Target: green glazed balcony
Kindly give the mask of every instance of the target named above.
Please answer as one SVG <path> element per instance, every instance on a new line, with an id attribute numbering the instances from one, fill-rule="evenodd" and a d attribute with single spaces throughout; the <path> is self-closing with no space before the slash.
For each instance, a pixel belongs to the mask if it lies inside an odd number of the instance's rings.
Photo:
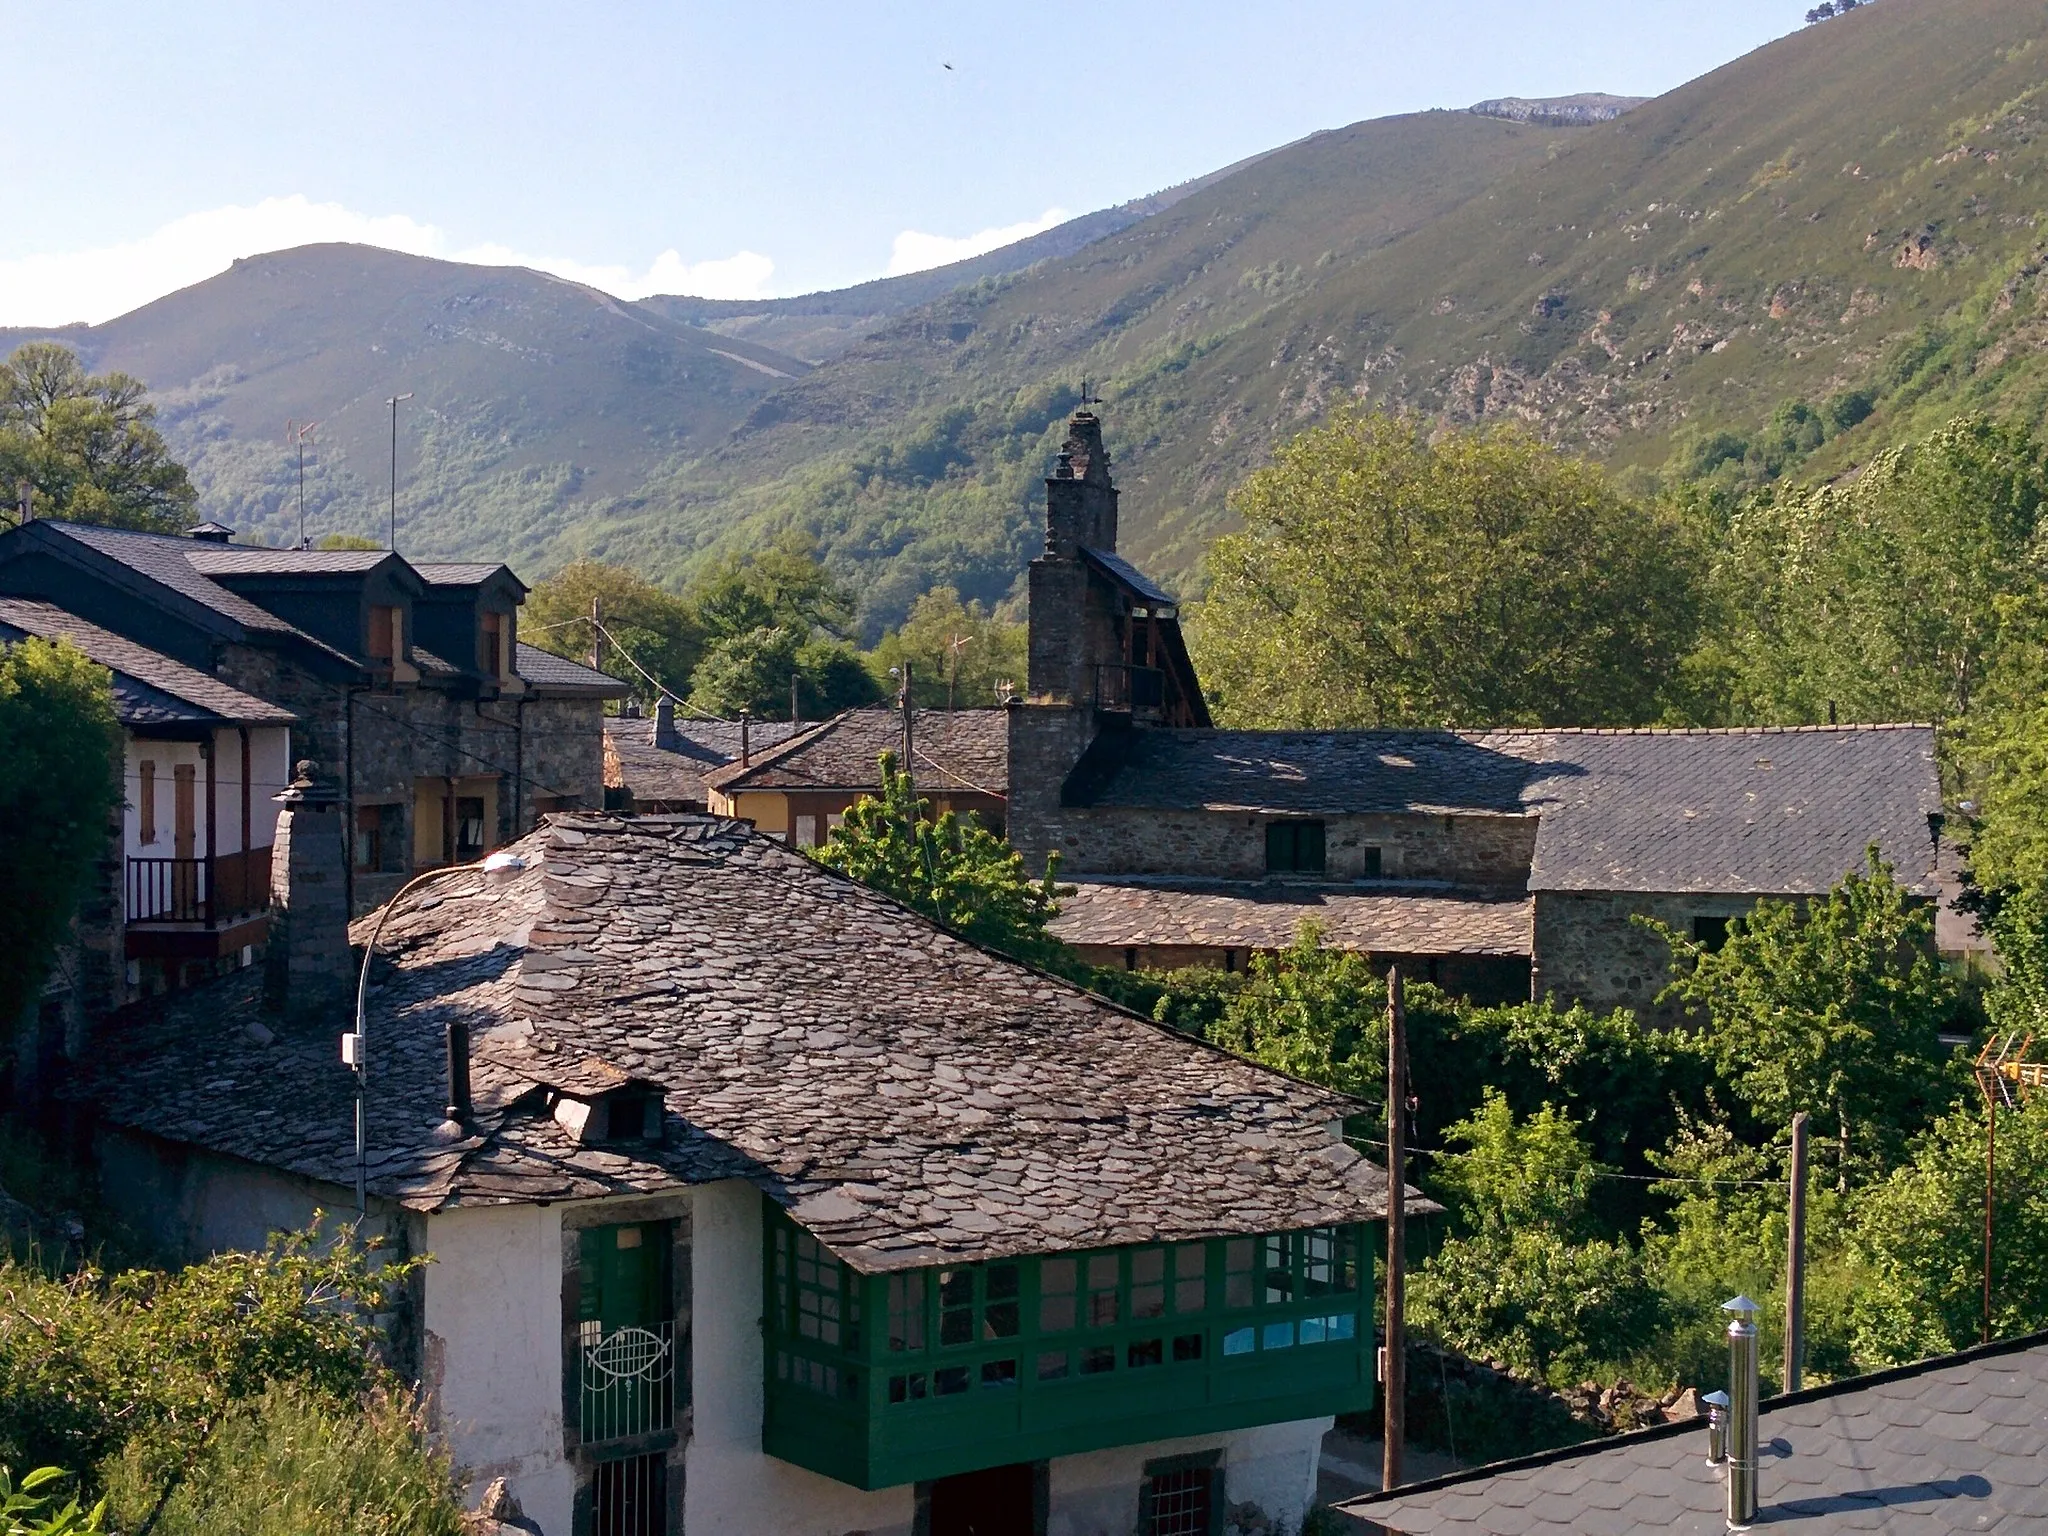
<path id="1" fill-rule="evenodd" d="M 1362 1224 L 1181 1244 L 1150 1244 L 867 1276 L 850 1271 L 770 1204 L 765 1224 L 766 1376 L 764 1448 L 772 1455 L 863 1489 L 888 1487 L 990 1467 L 1111 1447 L 1362 1410 L 1375 1400 L 1369 1226 Z"/>

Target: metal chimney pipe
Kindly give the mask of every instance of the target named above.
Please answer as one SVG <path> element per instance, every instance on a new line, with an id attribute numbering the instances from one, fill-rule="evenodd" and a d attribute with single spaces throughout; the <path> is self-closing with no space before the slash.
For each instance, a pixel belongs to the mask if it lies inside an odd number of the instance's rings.
<path id="1" fill-rule="evenodd" d="M 1708 1464 L 1718 1467 L 1723 1466 L 1727 1458 L 1726 1434 L 1728 1418 L 1729 1396 L 1724 1392 L 1716 1391 L 1705 1396 L 1702 1401 L 1707 1410 L 1708 1428 Z"/>
<path id="2" fill-rule="evenodd" d="M 467 1022 L 452 1019 L 445 1027 L 447 1071 L 445 1119 L 460 1124 L 468 1124 L 473 1110 L 470 1081 L 469 1032 Z"/>
<path id="3" fill-rule="evenodd" d="M 1730 1371 L 1727 1437 L 1727 1526 L 1730 1531 L 1748 1530 L 1755 1521 L 1757 1506 L 1759 1372 L 1757 1318 L 1758 1304 L 1743 1294 L 1724 1304 L 1722 1310 L 1730 1315 L 1727 1331 L 1730 1354 Z"/>

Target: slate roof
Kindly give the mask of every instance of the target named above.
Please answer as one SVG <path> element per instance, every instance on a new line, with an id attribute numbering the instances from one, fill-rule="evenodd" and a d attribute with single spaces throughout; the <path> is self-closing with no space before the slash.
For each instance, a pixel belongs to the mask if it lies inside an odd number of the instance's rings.
<path id="1" fill-rule="evenodd" d="M 1250 882 L 1151 879 L 1122 881 L 1080 880 L 1064 899 L 1050 931 L 1069 944 L 1123 947 L 1190 947 L 1280 950 L 1292 943 L 1303 920 L 1318 923 L 1331 947 L 1383 954 L 1529 956 L 1532 952 L 1533 900 L 1446 891 Z"/>
<path id="2" fill-rule="evenodd" d="M 1011 1254 L 1300 1227 L 1383 1215 L 1386 1176 L 1335 1138 L 1334 1124 L 1355 1102 L 1251 1065 L 1058 980 L 984 952 L 736 821 L 702 816 L 626 818 L 563 814 L 512 848 L 529 867 L 497 884 L 476 873 L 453 876 L 391 919 L 369 1005 L 371 1190 L 413 1208 L 579 1198 L 737 1177 L 752 1180 L 858 1269 L 873 1272 Z M 252 971 L 131 1009 L 79 1089 L 108 1121 L 343 1186 L 353 1181 L 351 1078 L 335 1056 L 341 1016 L 261 1042 L 246 1030 L 260 989 Z M 548 1112 L 545 1086 L 618 1082 L 628 1075 L 665 1086 L 667 1143 L 578 1146 Z M 470 1023 L 476 1113 L 471 1134 L 453 1140 L 441 1121 L 444 1023 L 459 1016 Z"/>
<path id="3" fill-rule="evenodd" d="M 1141 600 L 1149 604 L 1171 607 L 1177 606 L 1177 600 L 1117 553 L 1082 546 L 1083 556 Z"/>
<path id="4" fill-rule="evenodd" d="M 429 586 L 467 587 L 480 585 L 502 571 L 511 576 L 509 568 L 498 562 L 414 562 L 413 568 Z"/>
<path id="5" fill-rule="evenodd" d="M 27 635 L 67 639 L 93 661 L 111 670 L 117 715 L 123 725 L 132 729 L 162 724 L 220 722 L 255 725 L 288 725 L 297 718 L 292 712 L 234 688 L 209 675 L 40 600 L 0 597 L 0 639 L 17 639 Z"/>
<path id="6" fill-rule="evenodd" d="M 207 576 L 257 574 L 344 575 L 364 573 L 396 557 L 389 550 L 306 550 L 249 546 L 239 547 L 194 540 L 186 558 L 194 569 Z"/>
<path id="7" fill-rule="evenodd" d="M 1840 1533 L 2024 1532 L 2048 1529 L 2048 1335 L 2036 1335 L 1764 1402 L 1760 1415 L 1759 1530 L 1782 1526 L 1806 1536 Z M 1464 1473 L 1339 1505 L 1356 1530 L 1414 1536 L 1718 1536 L 1726 1527 L 1723 1476 L 1706 1463 L 1704 1420 Z"/>
<path id="8" fill-rule="evenodd" d="M 1122 756 L 1085 762 L 1068 789 L 1071 803 L 1104 807 L 1185 808 L 1309 815 L 1392 814 L 1537 815 L 1540 819 L 1529 889 L 1792 894 L 1823 892 L 1854 866 L 1873 841 L 1913 890 L 1932 895 L 1934 844 L 1927 817 L 1941 808 L 1932 728 L 1918 724 L 1724 730 L 1340 731 L 1325 732 L 1135 731 L 1107 745 Z"/>
<path id="9" fill-rule="evenodd" d="M 605 719 L 605 781 L 608 788 L 626 789 L 640 802 L 685 803 L 700 807 L 708 805 L 708 776 L 740 758 L 740 727 L 737 721 L 676 721 L 673 747 L 655 746 L 655 721 L 650 717 Z M 785 722 L 748 722 L 749 750 L 756 753 L 770 750 L 806 727 Z"/>
<path id="10" fill-rule="evenodd" d="M 766 753 L 757 753 L 751 766 L 726 768 L 712 777 L 711 784 L 728 795 L 750 790 L 870 790 L 878 787 L 877 759 L 884 750 L 901 754 L 901 713 L 894 707 L 874 707 L 847 711 Z M 917 709 L 913 712 L 914 776 L 926 794 L 977 791 L 1000 797 L 1008 792 L 1008 719 L 1006 710 L 993 707 L 955 710 Z"/>
<path id="11" fill-rule="evenodd" d="M 631 691 L 625 684 L 596 669 L 521 641 L 516 643 L 516 669 L 519 676 L 537 689 L 548 692 L 585 693 L 608 698 L 623 698 Z"/>

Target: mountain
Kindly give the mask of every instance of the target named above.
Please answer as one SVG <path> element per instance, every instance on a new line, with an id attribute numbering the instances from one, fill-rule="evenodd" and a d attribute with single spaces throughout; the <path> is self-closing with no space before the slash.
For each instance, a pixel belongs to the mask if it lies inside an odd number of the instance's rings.
<path id="1" fill-rule="evenodd" d="M 1032 544 L 1034 485 L 1049 443 L 1040 426 L 1072 402 L 1083 376 L 1097 382 L 1124 486 L 1126 542 L 1142 564 L 1185 585 L 1226 516 L 1228 490 L 1282 439 L 1348 400 L 1457 421 L 1517 420 L 1650 486 L 1665 476 L 1837 472 L 1948 411 L 1979 404 L 2039 416 L 2048 400 L 2048 259 L 2036 191 L 2048 177 L 2048 8 L 2038 0 L 1884 0 L 1783 38 L 1609 122 L 1567 129 L 1458 113 L 1379 120 L 1299 144 L 1065 260 L 955 292 L 910 313 L 759 403 L 735 436 L 658 492 L 659 523 L 628 519 L 613 531 L 619 542 L 743 540 L 787 520 L 813 525 L 886 613 L 922 581 L 941 577 L 988 596 L 1004 591 Z"/>
<path id="2" fill-rule="evenodd" d="M 777 384 L 808 372 L 811 365 L 748 340 L 715 335 L 563 280 L 525 269 L 466 265 L 335 243 L 238 260 L 229 271 L 99 326 L 0 331 L 0 356 L 26 339 L 51 338 L 75 349 L 91 369 L 128 371 L 151 385 L 166 433 L 192 470 L 206 513 L 276 543 L 296 537 L 297 459 L 283 445 L 287 419 L 319 421 L 306 479 L 309 531 L 382 532 L 389 489 L 390 395 L 411 391 L 402 409 L 400 545 L 419 556 L 507 555 L 538 561 L 578 510 L 636 489 L 657 464 L 716 444 Z"/>
<path id="3" fill-rule="evenodd" d="M 1609 121 L 1641 104 L 1646 98 L 1612 96 L 1601 93 L 1584 93 L 1574 96 L 1554 98 L 1500 98 L 1477 103 L 1469 109 L 1473 114 L 1503 118 L 1507 120 L 1573 126 Z"/>
<path id="4" fill-rule="evenodd" d="M 712 300 L 670 294 L 639 300 L 639 306 L 719 334 L 756 340 L 817 364 L 839 354 L 889 318 L 939 298 L 953 290 L 985 279 L 1007 276 L 1043 262 L 1069 257 L 1096 241 L 1127 228 L 1278 151 L 1267 151 L 1158 193 L 1074 218 L 1039 233 L 978 256 L 919 272 L 875 280 L 843 289 L 787 298 L 759 300 Z"/>

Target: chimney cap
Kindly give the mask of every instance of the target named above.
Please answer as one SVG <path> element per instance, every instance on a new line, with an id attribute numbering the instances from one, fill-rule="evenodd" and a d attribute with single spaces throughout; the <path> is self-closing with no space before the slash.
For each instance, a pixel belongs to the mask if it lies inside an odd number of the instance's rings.
<path id="1" fill-rule="evenodd" d="M 199 541 L 220 544 L 227 544 L 235 535 L 234 529 L 217 521 L 208 520 L 185 530 L 185 536 Z"/>
<path id="2" fill-rule="evenodd" d="M 1730 1404 L 1730 1398 L 1726 1392 L 1718 1390 L 1704 1395 L 1700 1401 L 1710 1407 L 1726 1409 Z"/>
<path id="3" fill-rule="evenodd" d="M 1753 1318 L 1762 1310 L 1760 1304 L 1743 1294 L 1739 1294 L 1722 1305 L 1721 1310 L 1744 1319 Z"/>
<path id="4" fill-rule="evenodd" d="M 307 759 L 297 762 L 295 777 L 286 789 L 271 798 L 275 801 L 288 807 L 308 806 L 321 809 L 338 804 L 341 797 L 339 791 L 331 784 L 320 779 L 320 765 L 316 760 Z"/>

